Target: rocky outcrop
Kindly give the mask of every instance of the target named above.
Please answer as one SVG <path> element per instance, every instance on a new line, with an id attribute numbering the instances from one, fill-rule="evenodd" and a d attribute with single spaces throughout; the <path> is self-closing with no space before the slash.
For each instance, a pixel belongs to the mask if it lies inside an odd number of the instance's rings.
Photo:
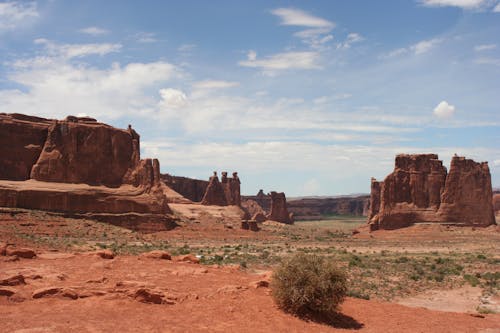
<path id="1" fill-rule="evenodd" d="M 201 204 L 206 205 L 216 205 L 221 206 L 234 205 L 241 206 L 240 185 L 240 181 L 236 171 L 234 172 L 232 178 L 227 177 L 227 172 L 222 172 L 222 177 L 220 182 L 216 171 L 214 171 L 213 177 L 210 177 L 205 193 L 201 202 Z"/>
<path id="2" fill-rule="evenodd" d="M 204 196 L 208 186 L 209 181 L 190 178 L 177 176 L 173 176 L 169 174 L 161 174 L 160 176 L 162 181 L 169 187 L 180 194 L 184 197 L 194 202 L 201 202 Z"/>
<path id="3" fill-rule="evenodd" d="M 370 196 L 366 195 L 360 195 L 358 196 L 321 197 L 297 198 L 288 199 L 287 202 L 288 211 L 294 214 L 294 218 L 297 220 L 318 220 L 333 215 L 367 216 L 369 210 Z"/>
<path id="4" fill-rule="evenodd" d="M 280 222 L 288 224 L 293 224 L 293 215 L 290 214 L 287 209 L 287 204 L 285 194 L 282 192 L 274 192 L 274 191 L 270 193 L 271 199 L 271 208 L 270 212 L 267 216 L 267 219 Z"/>
<path id="5" fill-rule="evenodd" d="M 294 220 L 293 213 L 289 213 L 286 198 L 284 192 L 272 192 L 266 195 L 261 189 L 256 196 L 244 196 L 242 202 L 242 207 L 248 217 L 252 217 L 253 220 L 257 219 L 262 220 L 262 214 L 267 219 L 289 224 L 292 224 Z"/>
<path id="6" fill-rule="evenodd" d="M 108 219 L 115 224 L 122 222 L 128 226 L 136 226 L 145 223 L 151 227 L 148 222 L 152 214 L 159 215 L 152 220 L 159 221 L 157 228 L 164 230 L 173 226 L 172 219 L 166 216 L 170 211 L 160 182 L 159 161 L 155 159 L 140 160 L 139 135 L 130 127 L 126 130 L 117 129 L 90 118 L 69 116 L 64 120 L 53 120 L 15 114 L 0 114 L 0 146 L 9 148 L 3 150 L 0 162 L 0 206 L 18 208 L 37 209 L 58 212 L 76 216 L 92 214 L 98 219 L 104 221 Z"/>
<path id="7" fill-rule="evenodd" d="M 454 156 L 451 162 L 450 171 L 446 179 L 444 190 L 441 196 L 441 203 L 438 214 L 441 221 L 463 222 L 467 224 L 481 226 L 487 226 L 495 223 L 494 212 L 492 202 L 492 189 L 490 172 L 487 162 L 478 163 L 463 157 Z"/>
<path id="8" fill-rule="evenodd" d="M 410 155 L 402 154 L 396 156 L 395 169 L 382 183 L 372 179 L 371 194 L 371 207 L 369 217 L 369 223 L 372 230 L 381 229 L 395 229 L 408 226 L 418 222 L 446 222 L 464 225 L 487 226 L 495 223 L 492 204 L 491 178 L 487 162 L 477 163 L 472 160 L 457 156 L 453 156 L 449 175 L 436 154 L 428 154 Z"/>

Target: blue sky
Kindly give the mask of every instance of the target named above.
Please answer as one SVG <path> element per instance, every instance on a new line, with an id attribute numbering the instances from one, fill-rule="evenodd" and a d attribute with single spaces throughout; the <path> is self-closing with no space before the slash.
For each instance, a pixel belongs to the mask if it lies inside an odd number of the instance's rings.
<path id="1" fill-rule="evenodd" d="M 53 118 L 63 118 L 68 115 L 87 115 L 121 128 L 131 124 L 141 134 L 142 156 L 160 158 L 162 172 L 205 179 L 215 170 L 239 171 L 243 194 L 254 194 L 259 189 L 285 191 L 288 196 L 368 193 L 371 176 L 383 179 L 393 168 L 394 155 L 398 153 L 436 152 L 448 164 L 453 153 L 489 162 L 494 187 L 500 185 L 500 0 L 286 1 L 53 1 L 0 1 L 0 112 L 29 114 Z"/>

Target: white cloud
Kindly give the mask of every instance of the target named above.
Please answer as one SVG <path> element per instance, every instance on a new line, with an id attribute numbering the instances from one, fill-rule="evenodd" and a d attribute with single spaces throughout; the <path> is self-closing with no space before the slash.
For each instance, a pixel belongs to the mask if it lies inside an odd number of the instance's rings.
<path id="1" fill-rule="evenodd" d="M 281 19 L 280 25 L 306 27 L 307 29 L 294 33 L 294 36 L 299 38 L 311 47 L 317 49 L 321 48 L 325 44 L 334 39 L 333 36 L 328 33 L 335 27 L 335 23 L 319 17 L 310 14 L 302 10 L 290 8 L 278 8 L 270 12 Z"/>
<path id="2" fill-rule="evenodd" d="M 470 9 L 477 8 L 486 3 L 488 1 L 484 0 L 422 0 L 420 1 L 424 6 L 431 7 L 445 7 L 449 6 L 454 7 L 459 7 L 465 9 Z"/>
<path id="3" fill-rule="evenodd" d="M 312 178 L 308 180 L 302 185 L 302 192 L 304 196 L 312 195 L 316 195 L 322 192 L 320 192 L 321 188 L 321 184 L 316 178 Z"/>
<path id="4" fill-rule="evenodd" d="M 36 2 L 27 2 L 12 1 L 8 2 L 4 2 L 0 3 L 0 33 L 6 31 L 15 29 L 22 25 L 27 21 L 39 16 L 37 8 Z"/>
<path id="5" fill-rule="evenodd" d="M 442 101 L 434 108 L 433 112 L 435 116 L 441 119 L 446 119 L 450 118 L 454 115 L 455 111 L 455 106 L 451 105 L 447 102 L 446 101 Z"/>
<path id="6" fill-rule="evenodd" d="M 364 39 L 360 34 L 356 33 L 349 33 L 344 42 L 342 43 L 337 44 L 337 48 L 346 49 L 350 48 L 352 44 L 360 42 L 364 40 Z"/>
<path id="7" fill-rule="evenodd" d="M 109 31 L 105 29 L 94 26 L 90 26 L 92 27 L 87 27 L 79 30 L 79 32 L 95 36 L 102 35 L 109 33 Z"/>
<path id="8" fill-rule="evenodd" d="M 245 67 L 260 68 L 267 71 L 271 71 L 295 69 L 317 69 L 322 67 L 318 64 L 319 58 L 319 53 L 311 51 L 278 53 L 274 55 L 269 56 L 263 59 L 257 59 L 255 52 L 251 51 L 248 55 L 247 60 L 241 61 L 240 60 L 239 65 Z"/>
<path id="9" fill-rule="evenodd" d="M 235 87 L 239 85 L 239 82 L 230 81 L 214 80 L 203 80 L 205 81 L 200 81 L 196 82 L 192 85 L 194 89 L 219 89 Z"/>
<path id="10" fill-rule="evenodd" d="M 500 13 L 500 3 L 499 3 L 494 7 L 493 12 L 498 13 Z"/>
<path id="11" fill-rule="evenodd" d="M 396 49 L 381 57 L 384 58 L 391 58 L 400 56 L 405 54 L 412 53 L 416 55 L 420 55 L 428 52 L 437 45 L 443 41 L 439 38 L 433 38 L 435 39 L 425 40 L 421 41 L 408 47 Z"/>
<path id="12" fill-rule="evenodd" d="M 57 44 L 51 41 L 44 39 L 36 39 L 34 44 L 44 45 L 47 53 L 47 56 L 52 57 L 60 57 L 66 59 L 76 58 L 83 57 L 91 55 L 100 55 L 100 56 L 115 52 L 119 52 L 123 46 L 120 44 L 103 43 L 87 44 Z M 18 62 L 22 63 L 23 61 Z"/>
<path id="13" fill-rule="evenodd" d="M 75 64 L 71 63 L 74 57 L 91 54 L 102 54 L 115 49 L 106 47 L 85 47 L 71 44 L 46 48 L 42 54 L 36 58 L 23 59 L 15 62 L 11 68 L 8 79 L 17 85 L 22 86 L 22 90 L 13 89 L 7 90 L 0 90 L 0 112 L 16 112 L 51 117 L 63 118 L 69 113 L 73 114 L 84 113 L 90 116 L 104 120 L 118 118 L 124 115 L 136 115 L 156 110 L 158 101 L 146 94 L 145 90 L 172 79 L 178 74 L 178 69 L 173 65 L 167 62 L 137 63 L 130 63 L 123 66 L 117 63 L 112 64 L 109 68 L 99 69 L 85 64 L 80 61 Z M 45 45 L 47 41 L 38 41 Z"/>
<path id="14" fill-rule="evenodd" d="M 333 29 L 335 25 L 334 23 L 327 20 L 310 14 L 304 11 L 298 9 L 288 8 L 279 8 L 271 11 L 271 13 L 281 18 L 281 25 L 300 26 L 314 28 L 322 28 Z"/>
<path id="15" fill-rule="evenodd" d="M 478 45 L 474 47 L 474 49 L 476 52 L 480 52 L 485 51 L 496 49 L 497 45 L 495 44 L 481 44 L 483 45 Z"/>
<path id="16" fill-rule="evenodd" d="M 433 48 L 436 45 L 441 42 L 441 39 L 439 39 L 435 38 L 435 39 L 421 41 L 411 46 L 410 49 L 411 50 L 417 55 L 419 55 L 427 52 Z"/>
<path id="17" fill-rule="evenodd" d="M 188 99 L 184 92 L 180 90 L 169 88 L 161 89 L 159 92 L 162 99 L 160 102 L 160 106 L 163 108 L 172 109 L 178 109 L 183 107 L 187 105 Z"/>

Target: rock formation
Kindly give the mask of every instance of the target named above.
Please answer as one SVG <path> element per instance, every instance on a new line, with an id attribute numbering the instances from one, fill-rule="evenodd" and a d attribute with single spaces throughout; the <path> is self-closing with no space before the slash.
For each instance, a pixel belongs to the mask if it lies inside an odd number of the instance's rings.
<path id="1" fill-rule="evenodd" d="M 271 208 L 270 212 L 267 217 L 267 218 L 271 220 L 289 224 L 293 224 L 293 216 L 288 212 L 285 194 L 282 192 L 274 192 L 274 191 L 270 193 L 271 199 Z"/>
<path id="2" fill-rule="evenodd" d="M 285 195 L 283 192 L 272 192 L 266 195 L 261 188 L 256 196 L 244 196 L 241 205 L 247 216 L 252 217 L 252 220 L 258 220 L 259 222 L 263 220 L 263 215 L 267 219 L 289 224 L 293 224 L 293 213 L 288 213 L 288 207 Z"/>
<path id="3" fill-rule="evenodd" d="M 382 183 L 372 179 L 371 186 L 371 207 L 369 217 L 369 223 L 372 230 L 381 229 L 395 229 L 407 226 L 419 222 L 447 222 L 465 225 L 486 226 L 495 223 L 492 204 L 491 178 L 487 162 L 477 163 L 472 160 L 457 156 L 453 156 L 449 175 L 436 154 L 426 154 L 410 155 L 402 154 L 396 156 L 395 169 Z"/>
<path id="4" fill-rule="evenodd" d="M 131 229 L 145 223 L 147 230 L 158 228 L 163 229 L 170 228 L 173 224 L 172 219 L 166 215 L 171 213 L 160 183 L 159 161 L 150 159 L 140 160 L 139 135 L 130 127 L 126 130 L 117 129 L 87 117 L 77 117 L 69 116 L 64 120 L 53 120 L 16 114 L 0 114 L 0 144 L 3 148 L 0 163 L 0 206 L 45 210 L 90 217 L 118 224 L 122 223 Z M 155 220 L 158 226 L 153 226 Z"/>
<path id="5" fill-rule="evenodd" d="M 201 202 L 204 196 L 208 186 L 209 182 L 205 180 L 194 179 L 185 177 L 175 176 L 168 174 L 161 174 L 161 179 L 166 185 L 186 198 L 194 202 Z"/>
<path id="6" fill-rule="evenodd" d="M 222 172 L 222 177 L 220 182 L 218 178 L 217 173 L 215 170 L 213 175 L 210 179 L 201 203 L 201 204 L 206 205 L 216 205 L 221 206 L 234 205 L 241 206 L 240 185 L 240 181 L 236 171 L 234 172 L 232 178 L 227 177 L 227 172 Z"/>
<path id="7" fill-rule="evenodd" d="M 493 195 L 493 199 L 492 202 L 495 214 L 496 215 L 500 215 L 500 193 L 496 193 Z"/>

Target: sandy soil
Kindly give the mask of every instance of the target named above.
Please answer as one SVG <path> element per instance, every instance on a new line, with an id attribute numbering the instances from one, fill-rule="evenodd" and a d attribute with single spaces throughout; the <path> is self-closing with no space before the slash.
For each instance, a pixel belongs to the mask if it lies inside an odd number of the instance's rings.
<path id="1" fill-rule="evenodd" d="M 21 274 L 25 284 L 1 286 L 1 290 L 9 290 L 14 293 L 9 297 L 0 295 L 0 316 L 2 320 L 1 332 L 239 332 L 325 332 L 348 331 L 373 332 L 500 332 L 500 314 L 489 314 L 480 316 L 461 313 L 443 312 L 388 303 L 348 298 L 334 322 L 306 321 L 284 313 L 277 309 L 267 287 L 255 288 L 255 282 L 267 280 L 269 274 L 261 275 L 250 272 L 243 272 L 234 267 L 207 267 L 196 264 L 146 258 L 142 256 L 119 256 L 109 261 L 94 254 L 52 253 L 40 253 L 36 259 L 22 259 L 11 262 L 0 256 L 0 280 Z M 150 300 L 144 297 L 144 293 L 148 293 Z"/>

